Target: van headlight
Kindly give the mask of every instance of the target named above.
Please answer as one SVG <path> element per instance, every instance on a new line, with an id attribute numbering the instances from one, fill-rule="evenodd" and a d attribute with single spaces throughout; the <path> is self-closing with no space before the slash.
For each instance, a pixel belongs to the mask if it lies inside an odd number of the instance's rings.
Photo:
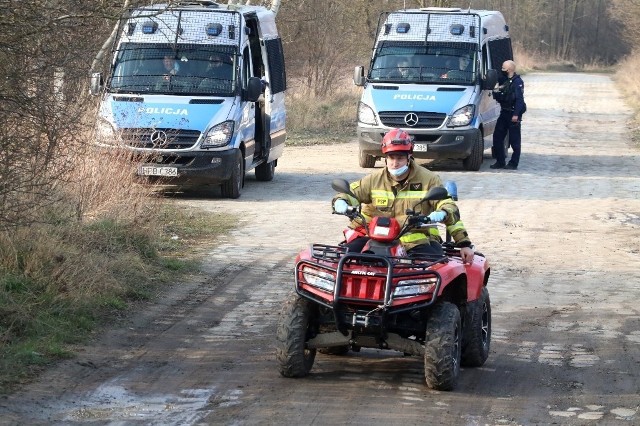
<path id="1" fill-rule="evenodd" d="M 437 283 L 437 278 L 433 277 L 428 278 L 407 280 L 399 281 L 397 284 L 393 294 L 394 297 L 406 297 L 415 296 L 419 295 L 426 294 L 433 292 L 435 287 Z"/>
<path id="2" fill-rule="evenodd" d="M 358 108 L 358 121 L 364 124 L 371 125 L 377 125 L 377 121 L 373 109 L 364 103 L 359 101 Z"/>
<path id="3" fill-rule="evenodd" d="M 95 139 L 98 144 L 103 145 L 115 145 L 119 142 L 119 138 L 118 134 L 112 124 L 106 120 L 102 118 L 98 118 L 95 129 Z"/>
<path id="4" fill-rule="evenodd" d="M 333 292 L 335 285 L 335 278 L 333 275 L 326 271 L 305 266 L 302 270 L 302 274 L 305 281 L 310 285 L 318 288 L 328 292 Z"/>
<path id="5" fill-rule="evenodd" d="M 201 144 L 201 148 L 212 148 L 225 146 L 229 144 L 233 135 L 234 129 L 234 121 L 226 121 L 211 128 L 206 134 Z"/>
<path id="6" fill-rule="evenodd" d="M 461 108 L 460 108 L 453 113 L 449 119 L 447 123 L 447 127 L 455 127 L 466 126 L 470 124 L 474 117 L 475 107 L 474 105 L 467 105 Z"/>

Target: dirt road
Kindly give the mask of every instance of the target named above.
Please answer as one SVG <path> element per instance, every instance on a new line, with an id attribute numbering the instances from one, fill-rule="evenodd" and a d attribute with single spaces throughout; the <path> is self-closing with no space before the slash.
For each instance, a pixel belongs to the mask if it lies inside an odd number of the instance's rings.
<path id="1" fill-rule="evenodd" d="M 464 172 L 459 164 L 431 164 L 442 177 L 458 182 L 463 219 L 476 246 L 487 256 L 493 268 L 489 285 L 493 307 L 493 336 L 490 357 L 483 368 L 463 369 L 456 392 L 430 392 L 423 383 L 422 360 L 370 349 L 341 358 L 318 354 L 310 378 L 285 380 L 278 375 L 274 354 L 274 335 L 280 306 L 292 287 L 293 256 L 309 242 L 338 242 L 345 218 L 329 214 L 330 182 L 336 176 L 354 180 L 368 172 L 358 167 L 356 144 L 287 148 L 272 183 L 261 183 L 250 177 L 240 200 L 180 198 L 176 202 L 208 211 L 229 212 L 243 217 L 239 229 L 212 245 L 204 260 L 208 278 L 179 286 L 132 318 L 125 328 L 110 331 L 75 358 L 44 374 L 42 379 L 0 403 L 0 423 L 15 424 L 324 424 L 579 425 L 640 425 L 640 283 L 638 233 L 640 226 L 640 154 L 630 145 L 627 127 L 630 111 L 625 107 L 608 76 L 579 74 L 530 74 L 525 77 L 528 110 L 523 127 L 523 154 L 519 171 L 491 171 L 488 150 L 480 172 Z"/>

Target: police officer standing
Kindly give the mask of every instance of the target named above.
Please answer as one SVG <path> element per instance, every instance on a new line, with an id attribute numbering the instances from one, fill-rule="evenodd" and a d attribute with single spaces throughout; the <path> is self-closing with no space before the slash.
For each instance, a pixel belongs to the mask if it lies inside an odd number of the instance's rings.
<path id="1" fill-rule="evenodd" d="M 493 91 L 493 96 L 500 105 L 501 110 L 493 136 L 493 151 L 497 162 L 490 166 L 491 169 L 507 169 L 516 170 L 518 166 L 521 152 L 521 123 L 522 115 L 526 110 L 526 105 L 524 101 L 524 83 L 520 76 L 516 73 L 516 66 L 515 62 L 511 60 L 507 60 L 502 65 L 503 76 L 499 80 L 500 85 Z M 503 142 L 508 133 L 509 143 L 513 151 L 510 161 L 506 163 L 506 154 Z"/>

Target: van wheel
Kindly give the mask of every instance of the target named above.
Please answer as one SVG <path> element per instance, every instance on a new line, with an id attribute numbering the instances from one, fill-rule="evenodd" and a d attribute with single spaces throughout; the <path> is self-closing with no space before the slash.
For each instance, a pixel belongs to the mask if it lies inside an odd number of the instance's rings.
<path id="1" fill-rule="evenodd" d="M 259 181 L 270 181 L 273 179 L 275 172 L 275 159 L 274 161 L 262 163 L 256 167 L 255 172 L 256 179 Z"/>
<path id="2" fill-rule="evenodd" d="M 359 163 L 360 167 L 365 168 L 374 168 L 375 166 L 376 161 L 377 157 L 366 154 L 360 150 L 359 155 Z"/>
<path id="3" fill-rule="evenodd" d="M 471 152 L 469 156 L 463 160 L 463 165 L 466 170 L 473 171 L 478 171 L 480 168 L 483 161 L 483 157 L 484 145 L 482 135 L 479 131 L 475 136 Z"/>
<path id="4" fill-rule="evenodd" d="M 244 174 L 243 159 L 241 151 L 237 150 L 235 155 L 234 164 L 231 176 L 229 179 L 221 184 L 221 188 L 222 196 L 226 198 L 236 199 L 240 197 L 241 190 L 243 186 L 244 178 Z"/>

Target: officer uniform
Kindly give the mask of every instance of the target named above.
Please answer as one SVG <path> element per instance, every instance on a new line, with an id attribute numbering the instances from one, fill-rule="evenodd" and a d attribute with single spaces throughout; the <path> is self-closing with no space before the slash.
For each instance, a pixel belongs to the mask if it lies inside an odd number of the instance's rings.
<path id="1" fill-rule="evenodd" d="M 496 165 L 500 168 L 505 166 L 506 156 L 503 142 L 508 133 L 509 143 L 513 151 L 508 167 L 514 169 L 518 167 L 521 151 L 521 126 L 522 114 L 526 111 L 526 106 L 524 100 L 524 82 L 518 74 L 514 74 L 512 78 L 508 78 L 501 84 L 499 92 L 493 91 L 494 98 L 500 103 L 501 111 L 493 135 L 493 150 L 496 161 Z M 512 117 L 518 115 L 518 122 L 512 122 Z"/>
<path id="2" fill-rule="evenodd" d="M 396 181 L 390 177 L 386 167 L 376 171 L 360 180 L 350 184 L 350 189 L 356 198 L 346 194 L 338 194 L 332 201 L 332 206 L 336 199 L 342 199 L 352 206 L 364 204 L 361 212 L 368 222 L 374 217 L 395 217 L 402 226 L 407 216 L 405 210 L 413 208 L 415 204 L 425 197 L 430 188 L 443 185 L 440 178 L 432 172 L 416 164 L 414 160 L 410 158 L 409 165 L 409 173 L 406 179 L 400 182 Z M 472 245 L 460 217 L 458 208 L 453 199 L 449 198 L 444 200 L 426 201 L 416 206 L 416 211 L 423 215 L 439 210 L 446 212 L 446 217 L 443 221 L 458 247 L 467 247 Z M 405 249 L 410 250 L 422 245 L 432 246 L 436 245 L 441 252 L 440 244 L 442 241 L 436 227 L 426 229 L 418 229 L 406 233 L 400 239 Z M 349 225 L 353 229 L 363 226 L 357 218 Z"/>

